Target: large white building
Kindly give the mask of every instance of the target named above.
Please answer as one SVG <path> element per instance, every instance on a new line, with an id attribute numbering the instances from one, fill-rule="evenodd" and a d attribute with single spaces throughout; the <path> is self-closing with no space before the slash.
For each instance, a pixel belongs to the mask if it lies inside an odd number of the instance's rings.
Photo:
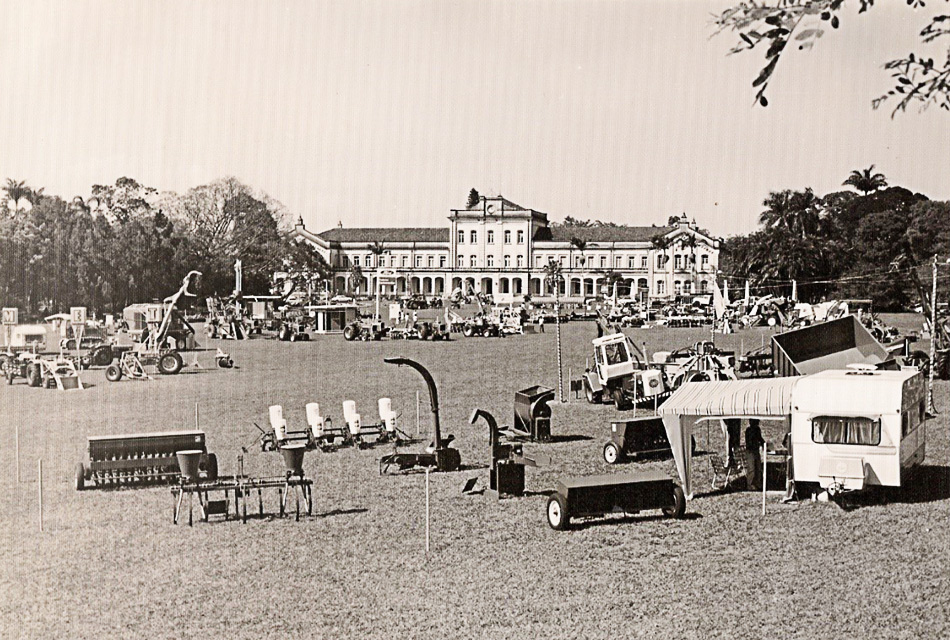
<path id="1" fill-rule="evenodd" d="M 334 288 L 338 291 L 355 290 L 354 265 L 362 271 L 359 292 L 375 292 L 375 273 L 377 268 L 394 269 L 397 275 L 394 294 L 417 293 L 439 296 L 459 288 L 516 299 L 530 293 L 534 298 L 552 296 L 554 290 L 545 283 L 545 267 L 551 260 L 560 264 L 563 276 L 562 293 L 568 299 L 581 299 L 600 293 L 603 285 L 617 281 L 621 296 L 642 294 L 654 298 L 666 298 L 678 293 L 703 293 L 712 289 L 718 266 L 719 240 L 700 231 L 683 216 L 672 226 L 551 226 L 545 213 L 521 207 L 501 196 L 483 197 L 471 208 L 451 210 L 449 228 L 347 228 L 340 226 L 317 234 L 306 229 L 301 220 L 292 231 L 294 239 L 311 243 L 334 269 Z"/>

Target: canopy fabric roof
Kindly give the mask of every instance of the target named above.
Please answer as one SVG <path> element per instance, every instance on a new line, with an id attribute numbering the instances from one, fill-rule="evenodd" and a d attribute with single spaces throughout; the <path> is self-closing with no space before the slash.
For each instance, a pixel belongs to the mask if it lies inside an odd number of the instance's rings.
<path id="1" fill-rule="evenodd" d="M 802 377 L 754 379 L 684 383 L 659 407 L 657 412 L 662 418 L 671 447 L 677 471 L 687 498 L 692 498 L 691 471 L 691 439 L 694 420 L 683 420 L 681 416 L 746 417 L 778 417 L 788 415 L 792 408 L 792 390 Z"/>
<path id="2" fill-rule="evenodd" d="M 751 379 L 685 383 L 670 396 L 658 409 L 658 415 L 731 416 L 784 416 L 791 412 L 792 390 L 801 377 L 787 377 L 785 378 Z"/>

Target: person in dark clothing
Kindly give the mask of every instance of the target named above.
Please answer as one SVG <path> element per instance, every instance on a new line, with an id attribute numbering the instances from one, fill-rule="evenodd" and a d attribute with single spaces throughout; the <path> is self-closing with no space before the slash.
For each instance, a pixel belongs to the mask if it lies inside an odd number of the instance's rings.
<path id="1" fill-rule="evenodd" d="M 738 451 L 740 446 L 741 428 L 741 420 L 737 418 L 728 418 L 724 420 L 726 427 L 727 463 L 727 467 L 736 467 L 736 451 Z"/>
<path id="2" fill-rule="evenodd" d="M 745 433 L 747 470 L 748 484 L 750 489 L 755 490 L 761 489 L 763 480 L 762 475 L 762 448 L 765 444 L 759 424 L 759 420 L 755 419 L 750 419 Z"/>

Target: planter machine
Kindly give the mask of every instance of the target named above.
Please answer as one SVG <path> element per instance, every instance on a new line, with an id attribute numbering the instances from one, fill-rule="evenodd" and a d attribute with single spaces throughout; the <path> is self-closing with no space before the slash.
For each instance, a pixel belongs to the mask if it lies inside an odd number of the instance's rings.
<path id="1" fill-rule="evenodd" d="M 334 427 L 331 418 L 322 416 L 319 403 L 314 402 L 306 404 L 307 426 L 301 429 L 293 430 L 288 429 L 281 405 L 274 405 L 269 408 L 271 431 L 265 431 L 255 424 L 261 432 L 260 441 L 262 451 L 276 451 L 292 444 L 301 444 L 308 450 L 320 449 L 325 452 L 332 451 L 344 446 L 355 446 L 362 448 L 380 443 L 393 442 L 398 444 L 411 439 L 398 428 L 398 415 L 392 408 L 391 398 L 380 398 L 377 403 L 381 422 L 364 424 L 361 415 L 356 412 L 355 402 L 346 400 L 343 404 L 344 426 Z"/>
<path id="2" fill-rule="evenodd" d="M 17 354 L 4 354 L 0 362 L 0 367 L 7 379 L 8 384 L 12 384 L 15 377 L 23 377 L 29 386 L 33 387 L 64 390 L 79 389 L 85 389 L 73 358 L 61 356 L 44 356 L 28 352 L 21 352 Z"/>
<path id="3" fill-rule="evenodd" d="M 390 468 L 396 466 L 400 472 L 417 467 L 428 467 L 441 472 L 458 471 L 461 465 L 461 458 L 458 450 L 449 446 L 455 437 L 451 435 L 444 439 L 441 436 L 437 387 L 430 373 L 424 366 L 413 360 L 401 357 L 383 359 L 385 363 L 400 366 L 408 366 L 418 371 L 424 379 L 429 391 L 431 408 L 433 415 L 433 439 L 424 452 L 416 453 L 400 453 L 396 451 L 392 454 L 382 457 L 379 462 L 380 474 L 388 473 Z"/>
<path id="4" fill-rule="evenodd" d="M 108 487 L 137 486 L 160 483 L 179 482 L 181 475 L 176 452 L 186 450 L 198 451 L 200 455 L 200 469 L 203 479 L 210 481 L 217 479 L 218 469 L 216 454 L 207 452 L 204 432 L 199 430 L 144 433 L 110 436 L 88 436 L 89 465 L 78 464 L 75 477 L 75 488 L 82 491 L 90 482 L 100 488 Z"/>

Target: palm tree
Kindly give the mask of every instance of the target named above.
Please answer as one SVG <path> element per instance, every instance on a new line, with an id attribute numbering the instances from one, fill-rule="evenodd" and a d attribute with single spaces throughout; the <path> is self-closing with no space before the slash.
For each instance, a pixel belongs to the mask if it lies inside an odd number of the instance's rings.
<path id="1" fill-rule="evenodd" d="M 784 190 L 777 192 L 770 192 L 769 196 L 762 202 L 767 209 L 760 214 L 760 223 L 767 228 L 778 229 L 784 229 L 803 238 L 817 232 L 819 226 L 821 199 L 815 196 L 811 188 L 807 188 L 803 191 Z"/>
<path id="2" fill-rule="evenodd" d="M 651 238 L 651 244 L 655 250 L 662 251 L 662 264 L 664 268 L 670 258 L 666 255 L 666 251 L 672 246 L 670 240 L 665 235 L 659 234 Z M 669 284 L 668 279 L 666 279 L 667 291 L 664 291 L 665 295 L 669 295 Z"/>
<path id="3" fill-rule="evenodd" d="M 588 246 L 588 242 L 577 237 L 572 237 L 570 241 L 571 247 L 578 250 L 581 254 L 580 261 L 582 266 L 585 264 L 586 260 L 584 253 Z"/>
<path id="4" fill-rule="evenodd" d="M 886 177 L 881 173 L 873 173 L 874 165 L 872 164 L 869 168 L 862 170 L 853 170 L 849 176 L 842 184 L 844 186 L 851 186 L 865 195 L 867 195 L 871 192 L 887 187 Z"/>
<path id="5" fill-rule="evenodd" d="M 363 274 L 361 267 L 354 263 L 350 268 L 348 273 L 348 277 L 352 291 L 358 295 L 361 284 L 362 284 Z"/>
<path id="6" fill-rule="evenodd" d="M 696 288 L 697 274 L 695 249 L 698 245 L 694 235 L 690 234 L 690 235 L 683 236 L 680 242 L 680 246 L 685 249 L 689 249 L 690 253 L 691 274 L 692 276 L 691 293 L 697 293 Z"/>
<path id="7" fill-rule="evenodd" d="M 561 267 L 559 262 L 552 260 L 544 267 L 545 281 L 549 287 L 553 288 L 555 295 L 555 304 L 556 342 L 558 377 L 558 393 L 560 402 L 564 403 L 561 346 L 560 319 L 560 312 L 559 299 L 561 286 L 563 282 L 563 276 Z"/>
<path id="8" fill-rule="evenodd" d="M 24 180 L 16 180 L 8 178 L 4 187 L 4 191 L 7 197 L 9 207 L 12 211 L 29 210 L 33 202 L 33 190 L 28 186 Z M 41 188 L 40 194 L 43 192 Z"/>

